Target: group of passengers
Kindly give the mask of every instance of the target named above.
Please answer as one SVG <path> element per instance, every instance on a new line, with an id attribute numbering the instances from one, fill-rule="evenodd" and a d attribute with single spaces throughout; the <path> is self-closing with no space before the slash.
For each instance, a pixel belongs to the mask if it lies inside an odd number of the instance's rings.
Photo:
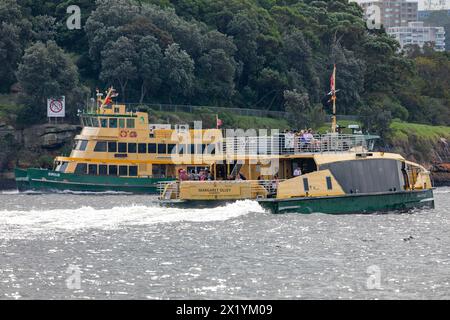
<path id="1" fill-rule="evenodd" d="M 214 180 L 214 177 L 211 172 L 207 169 L 201 169 L 197 174 L 197 170 L 192 170 L 188 173 L 185 169 L 179 169 L 179 177 L 180 181 L 210 181 Z"/>
<path id="2" fill-rule="evenodd" d="M 316 146 L 319 142 L 319 140 L 315 139 L 313 130 L 310 128 L 303 130 L 285 130 L 283 134 L 284 134 L 284 147 L 287 149 L 293 149 L 297 152 L 301 150 L 310 149 Z"/>

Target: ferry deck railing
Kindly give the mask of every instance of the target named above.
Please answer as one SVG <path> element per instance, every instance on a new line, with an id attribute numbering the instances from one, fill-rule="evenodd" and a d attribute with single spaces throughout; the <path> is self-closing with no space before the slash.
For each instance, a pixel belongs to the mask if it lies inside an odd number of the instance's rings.
<path id="1" fill-rule="evenodd" d="M 228 137 L 224 138 L 220 150 L 225 154 L 268 155 L 293 155 L 309 153 L 341 152 L 358 151 L 369 151 L 373 149 L 373 141 L 376 137 L 369 137 L 364 135 L 334 134 L 303 136 L 284 134 L 274 136 L 244 137 Z"/>

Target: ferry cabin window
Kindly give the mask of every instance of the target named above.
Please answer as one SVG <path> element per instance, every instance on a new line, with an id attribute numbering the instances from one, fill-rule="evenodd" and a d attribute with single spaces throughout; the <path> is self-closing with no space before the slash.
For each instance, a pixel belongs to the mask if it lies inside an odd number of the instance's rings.
<path id="1" fill-rule="evenodd" d="M 186 149 L 186 145 L 182 144 L 179 144 L 178 147 L 178 154 L 185 154 L 187 153 Z"/>
<path id="2" fill-rule="evenodd" d="M 128 146 L 128 153 L 136 153 L 137 151 L 137 147 L 136 143 L 129 143 Z"/>
<path id="3" fill-rule="evenodd" d="M 165 144 L 158 144 L 158 154 L 167 154 L 167 145 Z"/>
<path id="4" fill-rule="evenodd" d="M 109 168 L 109 175 L 116 176 L 117 176 L 118 170 L 118 169 L 117 165 L 110 165 Z"/>
<path id="5" fill-rule="evenodd" d="M 102 118 L 100 119 L 101 127 L 104 128 L 108 128 L 108 119 L 104 118 Z"/>
<path id="6" fill-rule="evenodd" d="M 116 153 L 117 151 L 117 143 L 115 142 L 108 142 L 108 152 L 112 153 Z"/>
<path id="7" fill-rule="evenodd" d="M 135 119 L 128 119 L 126 120 L 127 126 L 127 128 L 135 128 Z"/>
<path id="8" fill-rule="evenodd" d="M 143 143 L 139 143 L 138 146 L 138 152 L 139 154 L 143 154 L 147 153 L 147 144 Z"/>
<path id="9" fill-rule="evenodd" d="M 115 118 L 110 118 L 109 121 L 109 127 L 112 128 L 117 128 L 117 119 Z"/>
<path id="10" fill-rule="evenodd" d="M 119 128 L 125 128 L 125 119 L 121 119 L 123 118 L 119 119 Z"/>
<path id="11" fill-rule="evenodd" d="M 87 172 L 87 164 L 85 163 L 79 163 L 76 165 L 75 172 L 73 173 L 78 174 L 86 174 Z"/>
<path id="12" fill-rule="evenodd" d="M 215 144 L 211 144 L 207 146 L 207 154 L 210 155 L 214 155 L 216 150 L 216 146 Z"/>
<path id="13" fill-rule="evenodd" d="M 119 176 L 128 176 L 128 166 L 119 166 Z"/>
<path id="14" fill-rule="evenodd" d="M 90 119 L 92 120 L 91 121 L 92 127 L 99 127 L 99 119 L 95 117 Z"/>
<path id="15" fill-rule="evenodd" d="M 88 169 L 88 174 L 91 175 L 97 175 L 97 165 L 93 164 L 89 164 Z"/>
<path id="16" fill-rule="evenodd" d="M 103 141 L 99 141 L 98 143 L 97 141 L 95 148 L 94 147 L 94 152 L 106 152 L 107 150 L 107 143 Z"/>
<path id="17" fill-rule="evenodd" d="M 150 143 L 148 145 L 148 153 L 150 153 L 155 154 L 156 152 L 156 144 Z"/>
<path id="18" fill-rule="evenodd" d="M 55 170 L 55 171 L 64 173 L 66 170 L 68 166 L 68 162 L 63 162 L 57 166 Z"/>
<path id="19" fill-rule="evenodd" d="M 118 143 L 118 152 L 121 153 L 127 153 L 127 144 L 125 143 Z"/>
<path id="20" fill-rule="evenodd" d="M 168 144 L 168 154 L 175 154 L 176 152 L 176 145 L 174 144 Z"/>
<path id="21" fill-rule="evenodd" d="M 107 165 L 99 165 L 99 175 L 107 175 Z"/>
<path id="22" fill-rule="evenodd" d="M 75 147 L 75 150 L 84 151 L 85 151 L 87 146 L 88 142 L 87 140 L 78 140 Z"/>
<path id="23" fill-rule="evenodd" d="M 152 176 L 155 178 L 164 178 L 166 175 L 166 165 L 154 165 L 156 164 L 152 165 Z"/>
<path id="24" fill-rule="evenodd" d="M 136 166 L 130 166 L 129 169 L 129 176 L 137 176 L 138 174 L 138 167 Z"/>

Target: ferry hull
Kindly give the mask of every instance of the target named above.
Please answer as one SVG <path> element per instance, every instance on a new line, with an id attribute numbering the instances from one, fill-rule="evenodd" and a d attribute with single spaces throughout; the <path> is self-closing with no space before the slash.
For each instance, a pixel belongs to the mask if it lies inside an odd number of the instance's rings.
<path id="1" fill-rule="evenodd" d="M 24 170 L 16 168 L 15 173 L 17 187 L 20 192 L 31 191 L 47 192 L 62 191 L 91 192 L 121 192 L 145 194 L 159 194 L 158 183 L 165 181 L 170 181 L 174 179 L 132 178 L 128 178 L 105 176 L 95 176 L 68 174 L 48 170 L 38 169 L 30 169 Z"/>
<path id="2" fill-rule="evenodd" d="M 324 197 L 308 197 L 284 199 L 263 199 L 259 200 L 260 205 L 264 208 L 275 214 L 290 213 L 299 213 L 304 214 L 315 213 L 338 214 L 365 213 L 395 211 L 406 211 L 415 208 L 434 208 L 433 190 L 425 190 L 398 192 L 367 194 L 355 194 L 342 196 Z"/>

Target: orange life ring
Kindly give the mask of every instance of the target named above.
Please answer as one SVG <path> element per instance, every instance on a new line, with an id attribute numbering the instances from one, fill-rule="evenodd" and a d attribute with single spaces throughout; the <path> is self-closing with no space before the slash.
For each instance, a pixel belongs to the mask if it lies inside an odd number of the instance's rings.
<path id="1" fill-rule="evenodd" d="M 124 130 L 123 129 L 120 133 L 120 136 L 124 138 L 125 137 L 127 137 L 128 133 Z"/>
<path id="2" fill-rule="evenodd" d="M 131 131 L 133 132 L 130 132 L 130 137 L 133 138 L 137 137 L 137 133 L 135 131 Z"/>

